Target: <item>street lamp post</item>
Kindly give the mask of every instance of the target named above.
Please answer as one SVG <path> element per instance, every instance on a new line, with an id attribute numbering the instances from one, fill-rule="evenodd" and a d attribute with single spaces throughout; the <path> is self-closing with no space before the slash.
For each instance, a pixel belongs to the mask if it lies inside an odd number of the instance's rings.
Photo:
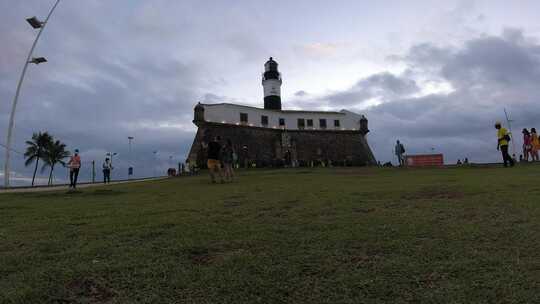
<path id="1" fill-rule="evenodd" d="M 130 179 L 132 174 L 133 174 L 133 168 L 132 161 L 133 163 L 132 154 L 132 140 L 135 138 L 131 136 L 128 136 L 129 144 L 129 162 L 128 175 L 128 179 Z"/>
<path id="2" fill-rule="evenodd" d="M 4 185 L 7 189 L 9 187 L 10 171 L 10 155 L 12 136 L 17 103 L 24 77 L 29 63 L 40 64 L 48 61 L 43 57 L 32 57 L 33 51 L 48 21 L 58 4 L 60 0 L 57 0 L 46 17 L 45 21 L 41 22 L 35 17 L 28 18 L 27 21 L 34 29 L 39 29 L 38 33 L 31 47 L 25 62 L 17 87 L 13 102 L 7 131 L 6 148 L 4 170 Z"/>
<path id="3" fill-rule="evenodd" d="M 154 164 L 153 168 L 154 166 L 153 173 L 154 177 L 156 177 L 157 176 L 156 171 L 157 159 L 157 155 L 158 151 L 153 151 L 154 159 Z"/>

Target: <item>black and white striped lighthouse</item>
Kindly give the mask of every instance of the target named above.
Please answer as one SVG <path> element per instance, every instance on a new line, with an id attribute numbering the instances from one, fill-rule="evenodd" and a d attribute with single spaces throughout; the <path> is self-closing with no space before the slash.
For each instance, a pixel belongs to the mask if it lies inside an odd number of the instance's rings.
<path id="1" fill-rule="evenodd" d="M 271 56 L 268 61 L 264 64 L 265 70 L 262 77 L 262 84 L 264 92 L 264 108 L 274 110 L 281 110 L 281 97 L 280 99 L 281 90 L 280 90 L 282 82 L 281 76 L 278 70 L 278 64 Z"/>

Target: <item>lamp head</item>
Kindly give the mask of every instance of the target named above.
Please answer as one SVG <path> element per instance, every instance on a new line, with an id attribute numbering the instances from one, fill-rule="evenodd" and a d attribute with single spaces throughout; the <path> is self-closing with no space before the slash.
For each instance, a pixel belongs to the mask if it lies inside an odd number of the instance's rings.
<path id="1" fill-rule="evenodd" d="M 44 26 L 44 22 L 42 22 L 34 16 L 30 18 L 27 18 L 26 20 L 34 29 L 38 29 Z"/>
<path id="2" fill-rule="evenodd" d="M 46 58 L 42 57 L 33 57 L 29 62 L 31 63 L 38 64 L 47 62 Z"/>

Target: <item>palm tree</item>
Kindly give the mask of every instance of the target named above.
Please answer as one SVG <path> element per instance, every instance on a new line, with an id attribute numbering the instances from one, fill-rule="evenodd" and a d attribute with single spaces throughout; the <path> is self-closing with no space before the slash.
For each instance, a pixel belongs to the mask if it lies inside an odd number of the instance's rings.
<path id="1" fill-rule="evenodd" d="M 35 167 L 32 180 L 32 186 L 34 186 L 35 177 L 38 167 L 39 160 L 44 157 L 46 147 L 50 145 L 53 141 L 52 136 L 47 133 L 49 132 L 42 132 L 44 133 L 38 132 L 40 133 L 33 133 L 31 141 L 26 141 L 27 146 L 26 151 L 23 155 L 26 157 L 25 166 L 29 166 L 33 162 L 35 161 Z"/>
<path id="2" fill-rule="evenodd" d="M 49 179 L 48 180 L 48 185 L 52 185 L 52 178 L 55 165 L 59 163 L 65 166 L 64 159 L 70 157 L 70 152 L 65 150 L 66 145 L 58 140 L 50 143 L 45 150 L 46 152 L 43 158 L 44 160 L 44 164 L 41 171 L 44 171 L 46 167 L 50 167 Z"/>

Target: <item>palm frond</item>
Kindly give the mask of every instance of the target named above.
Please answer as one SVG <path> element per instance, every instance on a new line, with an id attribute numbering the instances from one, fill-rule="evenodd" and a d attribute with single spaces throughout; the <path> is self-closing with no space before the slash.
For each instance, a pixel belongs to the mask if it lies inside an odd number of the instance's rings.
<path id="1" fill-rule="evenodd" d="M 28 157 L 25 161 L 25 166 L 29 166 L 30 165 L 37 159 L 37 155 L 33 155 L 27 156 L 26 154 L 24 155 Z"/>

